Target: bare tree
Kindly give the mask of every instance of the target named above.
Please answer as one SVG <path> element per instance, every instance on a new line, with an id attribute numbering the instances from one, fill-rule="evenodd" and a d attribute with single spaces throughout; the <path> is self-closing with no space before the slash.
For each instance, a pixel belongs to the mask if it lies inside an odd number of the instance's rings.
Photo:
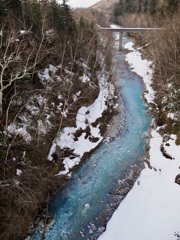
<path id="1" fill-rule="evenodd" d="M 34 44 L 31 43 L 29 37 L 30 37 L 29 32 L 15 32 L 12 28 L 8 31 L 4 28 L 0 37 L 1 39 L 1 43 L 0 47 L 1 51 L 0 58 L 0 66 L 1 70 L 0 75 L 0 116 L 2 116 L 3 98 L 3 94 L 5 90 L 11 86 L 16 81 L 24 78 L 30 71 L 33 68 L 34 64 L 32 60 L 34 54 L 35 48 Z"/>

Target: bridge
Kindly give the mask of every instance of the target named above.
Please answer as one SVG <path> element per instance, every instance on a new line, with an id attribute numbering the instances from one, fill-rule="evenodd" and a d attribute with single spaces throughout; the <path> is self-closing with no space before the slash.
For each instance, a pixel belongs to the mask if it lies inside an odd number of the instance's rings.
<path id="1" fill-rule="evenodd" d="M 97 25 L 99 30 L 101 30 L 113 32 L 119 32 L 119 51 L 122 51 L 123 47 L 123 34 L 124 32 L 128 33 L 137 32 L 147 32 L 154 31 L 165 30 L 165 28 L 109 28 L 111 27 L 107 28 L 102 28 L 101 26 Z"/>

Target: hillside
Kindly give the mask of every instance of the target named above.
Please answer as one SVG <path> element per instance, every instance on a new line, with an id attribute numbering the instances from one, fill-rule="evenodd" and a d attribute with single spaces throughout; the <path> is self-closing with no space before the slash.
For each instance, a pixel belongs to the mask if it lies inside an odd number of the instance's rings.
<path id="1" fill-rule="evenodd" d="M 113 87 L 111 83 L 111 47 L 108 38 L 102 44 L 92 23 L 82 18 L 75 21 L 67 4 L 59 4 L 55 1 L 29 1 L 12 0 L 8 1 L 0 1 L 0 81 L 1 86 L 0 93 L 0 239 L 6 240 L 11 239 L 24 239 L 30 230 L 28 226 L 33 226 L 35 218 L 39 213 L 37 223 L 45 217 L 41 210 L 47 206 L 50 195 L 68 179 L 72 171 L 80 164 L 81 160 L 85 160 L 90 152 L 102 141 L 106 125 L 100 122 L 101 117 L 109 118 L 107 113 L 111 110 L 113 95 Z M 95 108 L 99 113 L 92 121 L 92 116 L 93 107 L 89 108 L 102 92 L 102 86 L 106 94 L 103 107 L 97 104 Z M 89 146 L 80 152 L 74 151 L 74 145 L 78 145 L 80 139 Z M 66 145 L 61 139 L 64 132 L 64 139 L 68 138 L 70 145 Z"/>
<path id="2" fill-rule="evenodd" d="M 103 0 L 99 2 L 90 7 L 91 10 L 95 10 L 100 12 L 104 12 L 103 13 L 106 17 L 106 19 L 109 19 L 111 15 L 112 11 L 112 10 L 114 7 L 114 6 L 116 2 L 117 4 L 118 0 Z"/>
<path id="3" fill-rule="evenodd" d="M 108 8 L 110 10 L 114 4 L 118 2 L 118 0 L 108 0 L 110 1 L 106 0 L 102 0 L 90 7 L 92 9 L 101 10 L 105 11 L 104 10 L 106 11 Z"/>

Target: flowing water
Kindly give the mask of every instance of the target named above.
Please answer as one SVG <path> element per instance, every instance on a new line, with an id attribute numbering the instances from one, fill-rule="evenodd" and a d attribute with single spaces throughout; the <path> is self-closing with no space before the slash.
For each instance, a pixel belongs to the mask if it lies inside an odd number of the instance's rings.
<path id="1" fill-rule="evenodd" d="M 142 80 L 130 71 L 124 62 L 125 54 L 116 52 L 115 57 L 115 62 L 117 73 L 117 86 L 124 103 L 125 125 L 119 136 L 109 143 L 103 143 L 81 167 L 73 174 L 71 178 L 67 183 L 56 195 L 51 202 L 49 209 L 51 213 L 55 214 L 55 222 L 45 234 L 45 239 L 52 240 L 80 240 L 97 239 L 104 229 L 105 224 L 114 210 L 127 192 L 126 188 L 128 184 L 132 187 L 133 182 L 132 177 L 137 174 L 137 166 L 142 158 L 145 154 L 145 150 L 146 140 L 145 131 L 149 128 L 151 119 L 146 112 L 147 108 L 144 104 L 141 96 L 143 89 Z M 38 229 L 30 239 L 35 240 L 41 239 L 41 236 Z"/>

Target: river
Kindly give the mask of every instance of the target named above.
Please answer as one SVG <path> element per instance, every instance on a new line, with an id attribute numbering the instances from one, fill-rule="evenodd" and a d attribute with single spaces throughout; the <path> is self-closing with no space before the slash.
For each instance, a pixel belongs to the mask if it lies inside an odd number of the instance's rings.
<path id="1" fill-rule="evenodd" d="M 144 103 L 142 98 L 143 86 L 142 80 L 135 74 L 130 71 L 125 61 L 125 54 L 117 51 L 114 57 L 115 68 L 117 73 L 116 87 L 119 89 L 119 95 L 123 99 L 124 105 L 124 115 L 125 121 L 124 128 L 114 140 L 109 142 L 104 142 L 80 168 L 73 174 L 71 179 L 67 183 L 53 198 L 49 207 L 49 211 L 55 215 L 55 222 L 45 234 L 45 239 L 50 240 L 88 240 L 97 239 L 104 229 L 107 222 L 115 209 L 132 186 L 141 168 L 141 158 L 145 155 L 146 137 L 145 133 L 150 125 L 151 119 L 147 112 L 147 107 Z M 38 229 L 29 239 L 35 240 L 42 239 Z"/>

